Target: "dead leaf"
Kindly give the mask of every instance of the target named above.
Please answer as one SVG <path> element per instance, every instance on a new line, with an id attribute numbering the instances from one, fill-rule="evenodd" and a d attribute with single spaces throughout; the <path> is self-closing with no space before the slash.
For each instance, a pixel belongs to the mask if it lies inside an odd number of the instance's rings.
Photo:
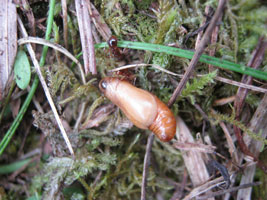
<path id="1" fill-rule="evenodd" d="M 92 20 L 92 21 L 94 24 L 99 33 L 104 39 L 106 41 L 108 41 L 112 34 L 111 30 L 110 29 L 106 23 L 103 18 L 93 4 L 90 4 L 90 8 L 92 8 L 89 10 Z"/>
<path id="2" fill-rule="evenodd" d="M 12 0 L 2 0 L 0 6 L 0 59 L 0 101 L 4 96 L 4 91 L 6 87 L 8 79 L 11 74 L 12 68 L 15 58 L 17 50 L 17 20 L 16 5 L 12 3 Z"/>
<path id="3" fill-rule="evenodd" d="M 19 97 L 18 99 L 11 101 L 10 104 L 13 118 L 15 118 L 17 116 L 21 106 L 21 100 Z"/>
<path id="4" fill-rule="evenodd" d="M 94 44 L 92 35 L 91 20 L 88 9 L 88 4 L 91 2 L 87 1 L 77 0 L 75 3 L 76 11 L 78 22 L 82 47 L 84 63 L 85 74 L 88 74 L 90 71 L 93 75 L 97 74 L 96 68 L 94 48 Z"/>
<path id="5" fill-rule="evenodd" d="M 204 183 L 209 179 L 209 175 L 203 158 L 202 157 L 202 153 L 194 151 L 187 151 L 181 150 L 183 159 L 184 159 L 185 165 L 187 169 L 192 182 L 194 186 L 198 186 Z M 194 139 L 189 129 L 182 119 L 179 117 L 177 117 L 177 128 L 176 135 L 179 143 L 194 143 Z"/>
<path id="6" fill-rule="evenodd" d="M 214 152 L 216 148 L 216 147 L 211 145 L 207 145 L 199 143 L 185 142 L 186 143 L 178 142 L 179 141 L 175 142 L 174 141 L 173 145 L 175 148 L 185 151 L 191 151 L 207 153 L 214 153 Z"/>

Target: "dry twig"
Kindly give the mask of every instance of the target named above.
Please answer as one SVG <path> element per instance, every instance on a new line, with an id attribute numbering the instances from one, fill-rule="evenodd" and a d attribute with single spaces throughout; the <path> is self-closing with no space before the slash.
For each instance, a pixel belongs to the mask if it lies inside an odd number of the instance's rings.
<path id="1" fill-rule="evenodd" d="M 17 50 L 17 18 L 16 7 L 14 3 L 10 0 L 4 0 L 6 1 L 1 1 L 0 10 L 0 28 L 1 32 L 0 37 L 0 101 L 5 96 L 4 93 L 6 87 L 11 74 L 13 64 L 16 56 Z"/>
<path id="2" fill-rule="evenodd" d="M 81 41 L 82 45 L 84 64 L 85 74 L 88 74 L 90 71 L 93 75 L 97 74 L 95 57 L 94 44 L 92 34 L 91 22 L 91 18 L 89 14 L 88 8 L 90 1 L 78 0 L 76 0 L 75 3 L 76 10 L 79 28 Z"/>
<path id="3" fill-rule="evenodd" d="M 44 90 L 46 96 L 51 108 L 53 112 L 58 125 L 63 137 L 72 156 L 74 156 L 74 152 L 70 142 L 68 138 L 67 134 L 64 128 L 60 118 L 57 112 L 57 110 L 53 101 L 50 93 L 43 76 L 41 71 L 40 66 L 36 58 L 35 53 L 33 50 L 32 46 L 30 44 L 26 44 L 27 48 L 33 63 L 35 67 L 35 69 L 37 73 Z M 28 35 L 26 31 L 20 18 L 18 18 L 19 26 L 21 32 L 23 36 L 24 37 L 28 37 Z"/>
<path id="4" fill-rule="evenodd" d="M 69 47 L 68 42 L 68 21 L 67 16 L 68 18 L 67 11 L 67 4 L 66 0 L 61 0 L 62 8 L 63 25 L 63 35 L 65 48 L 68 49 L 68 45 Z"/>
<path id="5" fill-rule="evenodd" d="M 265 50 L 267 46 L 267 41 L 264 40 L 264 37 L 261 37 L 256 48 L 253 52 L 252 57 L 247 65 L 252 67 L 253 68 L 258 68 L 262 61 L 263 61 Z M 258 165 L 266 174 L 267 172 L 267 166 L 260 162 L 256 156 L 250 151 L 243 138 L 241 134 L 241 129 L 236 126 L 234 126 L 234 132 L 236 136 L 240 149 L 245 155 L 251 156 L 254 160 L 254 161 L 258 161 Z M 236 95 L 235 102 L 234 104 L 236 117 L 235 118 L 236 120 L 240 120 L 241 111 L 243 110 L 244 102 L 245 104 L 245 99 L 248 93 L 248 89 L 239 88 Z M 244 75 L 241 81 L 247 83 L 245 84 L 250 84 L 252 81 L 252 77 L 250 77 L 246 75 Z"/>
<path id="6" fill-rule="evenodd" d="M 267 94 L 265 94 L 261 102 L 253 116 L 250 122 L 250 124 L 249 129 L 257 133 L 261 132 L 261 134 L 262 138 L 266 138 L 267 134 L 267 125 L 266 121 L 267 117 Z M 262 146 L 262 141 L 254 140 L 247 135 L 244 135 L 244 140 L 250 151 L 257 158 L 258 162 L 258 167 L 260 167 L 266 174 L 267 170 L 266 165 L 262 164 L 258 159 L 258 156 L 261 150 Z M 255 173 L 256 167 L 257 166 L 253 165 L 247 167 L 244 172 L 241 179 L 241 184 L 252 182 Z M 251 188 L 244 190 L 240 190 L 238 193 L 238 199 L 250 199 L 252 190 Z M 242 162 L 243 156 L 240 157 L 240 162 Z"/>
<path id="7" fill-rule="evenodd" d="M 81 77 L 83 84 L 86 84 L 85 76 L 83 71 L 82 66 L 78 60 L 67 50 L 63 47 L 62 46 L 55 43 L 53 43 L 41 38 L 31 37 L 25 37 L 18 40 L 18 42 L 19 45 L 30 43 L 32 43 L 41 44 L 52 48 L 58 51 L 59 51 L 64 54 L 68 57 L 74 62 L 78 65 L 79 69 L 80 69 Z"/>
<path id="8" fill-rule="evenodd" d="M 209 42 L 210 38 L 210 36 L 222 12 L 225 5 L 226 0 L 221 0 L 223 1 L 220 1 L 216 11 L 205 33 L 199 45 L 198 46 L 192 59 L 182 79 L 177 87 L 174 92 L 168 103 L 168 106 L 171 107 L 175 101 L 177 97 L 181 94 L 181 92 L 189 78 L 190 78 L 190 76 L 196 66 L 197 63 L 206 46 Z"/>
<path id="9" fill-rule="evenodd" d="M 143 168 L 142 181 L 141 196 L 141 200 L 146 200 L 146 189 L 148 173 L 150 162 L 150 159 L 152 146 L 154 139 L 154 135 L 155 134 L 151 133 L 150 134 L 147 141 L 146 152 L 144 159 L 144 164 Z"/>
<path id="10" fill-rule="evenodd" d="M 196 198 L 199 200 L 205 200 L 209 198 L 221 195 L 232 192 L 237 191 L 241 189 L 247 188 L 260 185 L 262 183 L 260 182 L 256 182 L 254 183 L 242 184 L 242 185 L 235 187 L 230 188 L 225 190 L 222 190 L 208 194 L 207 195 L 199 196 Z M 241 198 L 236 198 L 239 199 Z"/>

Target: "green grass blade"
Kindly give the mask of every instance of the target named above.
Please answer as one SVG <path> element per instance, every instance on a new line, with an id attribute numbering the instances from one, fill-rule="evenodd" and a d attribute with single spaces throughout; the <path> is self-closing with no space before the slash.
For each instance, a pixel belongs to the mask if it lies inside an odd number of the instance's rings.
<path id="1" fill-rule="evenodd" d="M 194 52 L 192 51 L 182 49 L 173 47 L 164 46 L 164 45 L 145 43 L 139 42 L 123 41 L 119 41 L 118 43 L 118 47 L 134 49 L 141 50 L 149 51 L 168 54 L 189 59 L 192 59 Z M 243 74 L 249 75 L 255 78 L 261 79 L 263 80 L 267 80 L 267 72 L 262 71 L 251 68 L 244 65 L 238 64 L 225 60 L 224 60 L 206 55 L 202 55 L 200 58 L 200 62 L 213 65 L 218 67 L 236 72 Z M 95 45 L 95 48 L 103 48 L 108 47 L 106 43 L 100 43 Z"/>
<path id="2" fill-rule="evenodd" d="M 0 174 L 6 174 L 11 173 L 16 171 L 22 167 L 27 164 L 31 161 L 31 158 L 27 158 L 29 159 L 22 160 L 9 164 L 5 165 L 1 165 L 0 168 Z"/>
<path id="3" fill-rule="evenodd" d="M 20 123 L 30 103 L 37 88 L 39 81 L 38 77 L 39 76 L 35 75 L 33 83 L 31 88 L 28 94 L 26 99 L 23 104 L 17 116 L 9 129 L 6 133 L 4 137 L 1 141 L 0 146 L 0 156 L 1 156 L 4 150 L 10 141 Z M 55 5 L 56 0 L 51 0 L 50 3 L 49 8 L 49 12 L 47 22 L 47 26 L 45 38 L 47 40 L 51 39 L 50 38 L 52 28 Z M 44 48 L 43 46 L 42 57 L 41 55 L 40 65 L 41 67 L 44 66 L 48 48 L 46 45 Z"/>

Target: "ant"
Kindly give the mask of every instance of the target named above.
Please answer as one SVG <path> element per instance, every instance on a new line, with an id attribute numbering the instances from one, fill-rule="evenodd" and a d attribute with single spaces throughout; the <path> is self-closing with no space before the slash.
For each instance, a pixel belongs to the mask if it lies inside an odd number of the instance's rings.
<path id="1" fill-rule="evenodd" d="M 119 61 L 120 61 L 126 58 L 122 51 L 118 48 L 117 44 L 118 40 L 116 36 L 111 36 L 107 42 L 110 49 L 112 55 Z M 115 73 L 117 76 L 124 77 L 121 79 L 131 81 L 135 80 L 135 75 L 127 69 L 123 69 L 125 70 L 116 71 Z"/>
<path id="2" fill-rule="evenodd" d="M 116 59 L 121 60 L 122 60 L 124 56 L 121 51 L 117 46 L 117 41 L 118 41 L 116 37 L 117 36 L 111 36 L 107 42 L 112 54 Z"/>

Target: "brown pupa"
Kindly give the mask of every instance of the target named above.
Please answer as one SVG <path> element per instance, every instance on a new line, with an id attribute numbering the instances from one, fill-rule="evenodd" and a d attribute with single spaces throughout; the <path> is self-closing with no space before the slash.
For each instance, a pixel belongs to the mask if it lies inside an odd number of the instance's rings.
<path id="1" fill-rule="evenodd" d="M 174 137 L 176 130 L 176 121 L 174 116 L 171 110 L 161 101 L 155 96 L 149 92 L 134 86 L 128 82 L 114 77 L 106 77 L 101 80 L 99 84 L 100 89 L 108 99 L 109 99 L 122 110 L 127 117 L 132 121 L 134 125 L 142 129 L 148 129 L 152 131 L 160 140 L 165 142 L 170 141 Z"/>

